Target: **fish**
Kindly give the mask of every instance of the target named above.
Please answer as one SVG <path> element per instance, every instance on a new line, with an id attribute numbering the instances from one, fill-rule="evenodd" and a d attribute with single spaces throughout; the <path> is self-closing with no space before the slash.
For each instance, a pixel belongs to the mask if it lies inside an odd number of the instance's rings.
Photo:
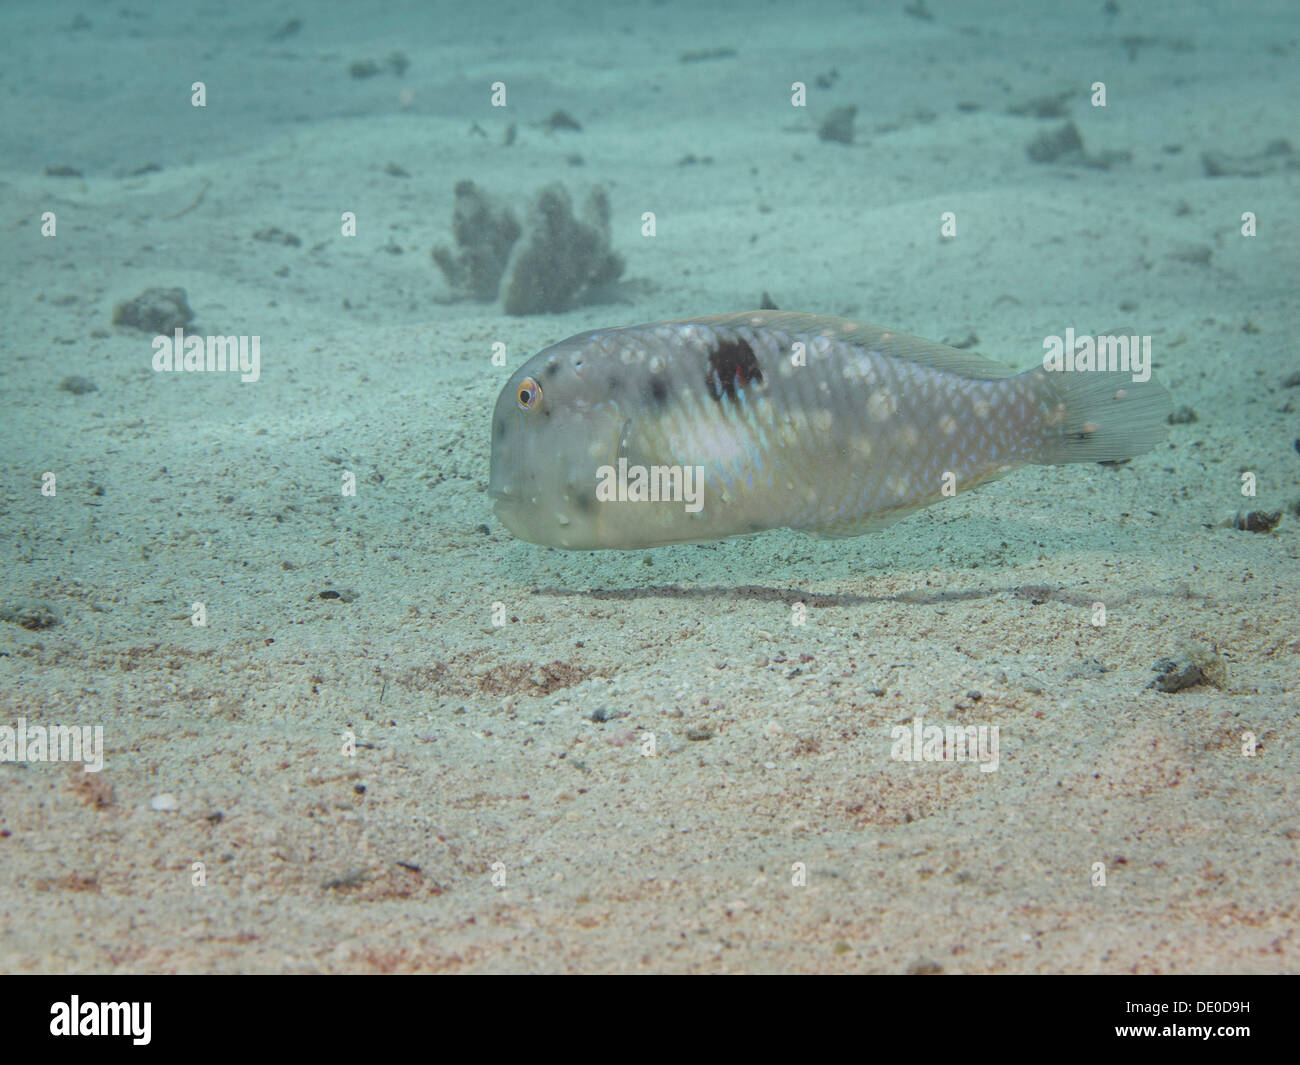
<path id="1" fill-rule="evenodd" d="M 492 415 L 489 491 L 496 517 L 515 537 L 539 545 L 574 550 L 627 550 L 734 537 L 785 527 L 828 538 L 854 537 L 878 530 L 915 511 L 997 479 L 1024 465 L 1124 461 L 1156 447 L 1167 435 L 1170 394 L 1153 379 L 1093 368 L 1051 373 L 1044 363 L 1021 372 L 987 357 L 869 323 L 803 312 L 750 311 L 583 332 L 546 348 L 525 361 L 503 385 Z"/>

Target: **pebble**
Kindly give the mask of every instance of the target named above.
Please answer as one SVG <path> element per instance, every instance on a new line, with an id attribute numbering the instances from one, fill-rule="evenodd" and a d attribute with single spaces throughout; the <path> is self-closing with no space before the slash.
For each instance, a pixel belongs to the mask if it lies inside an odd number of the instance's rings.
<path id="1" fill-rule="evenodd" d="M 161 793 L 150 799 L 150 808 L 155 811 L 174 811 L 179 810 L 180 806 L 179 801 L 173 793 Z"/>

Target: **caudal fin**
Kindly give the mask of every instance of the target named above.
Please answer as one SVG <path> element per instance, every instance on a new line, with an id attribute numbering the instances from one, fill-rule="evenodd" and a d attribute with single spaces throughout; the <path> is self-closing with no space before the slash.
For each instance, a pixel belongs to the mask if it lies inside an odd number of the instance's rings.
<path id="1" fill-rule="evenodd" d="M 1065 407 L 1066 417 L 1062 425 L 1048 430 L 1038 463 L 1055 464 L 1124 460 L 1151 450 L 1166 438 L 1171 404 L 1169 393 L 1153 379 L 1135 383 L 1127 376 L 1109 372 L 1048 373 L 1049 384 Z"/>

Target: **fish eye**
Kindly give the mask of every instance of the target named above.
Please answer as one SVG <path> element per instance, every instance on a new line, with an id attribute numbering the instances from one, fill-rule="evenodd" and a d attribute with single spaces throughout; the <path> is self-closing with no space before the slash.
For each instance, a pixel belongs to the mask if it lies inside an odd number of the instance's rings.
<path id="1" fill-rule="evenodd" d="M 526 410 L 531 408 L 541 399 L 542 391 L 540 384 L 533 378 L 529 377 L 520 382 L 517 393 L 517 401 L 520 407 Z"/>

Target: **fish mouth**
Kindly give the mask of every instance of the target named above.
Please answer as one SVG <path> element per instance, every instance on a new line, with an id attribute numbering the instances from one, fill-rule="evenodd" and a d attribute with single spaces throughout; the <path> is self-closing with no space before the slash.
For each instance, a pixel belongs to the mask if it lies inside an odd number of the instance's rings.
<path id="1" fill-rule="evenodd" d="M 515 517 L 518 513 L 522 502 L 521 498 L 512 494 L 505 490 L 488 490 L 492 500 L 492 511 L 499 520 L 513 530 Z"/>
<path id="2" fill-rule="evenodd" d="M 522 493 L 514 490 L 521 486 L 513 468 L 507 463 L 498 461 L 494 456 L 490 469 L 487 489 L 489 497 L 494 501 L 509 500 L 519 501 L 522 497 Z"/>
<path id="3" fill-rule="evenodd" d="M 497 497 L 493 506 L 493 512 L 496 519 L 511 535 L 520 540 L 533 543 L 540 542 L 532 531 L 521 505 L 523 500 L 505 493 L 494 493 Z"/>

